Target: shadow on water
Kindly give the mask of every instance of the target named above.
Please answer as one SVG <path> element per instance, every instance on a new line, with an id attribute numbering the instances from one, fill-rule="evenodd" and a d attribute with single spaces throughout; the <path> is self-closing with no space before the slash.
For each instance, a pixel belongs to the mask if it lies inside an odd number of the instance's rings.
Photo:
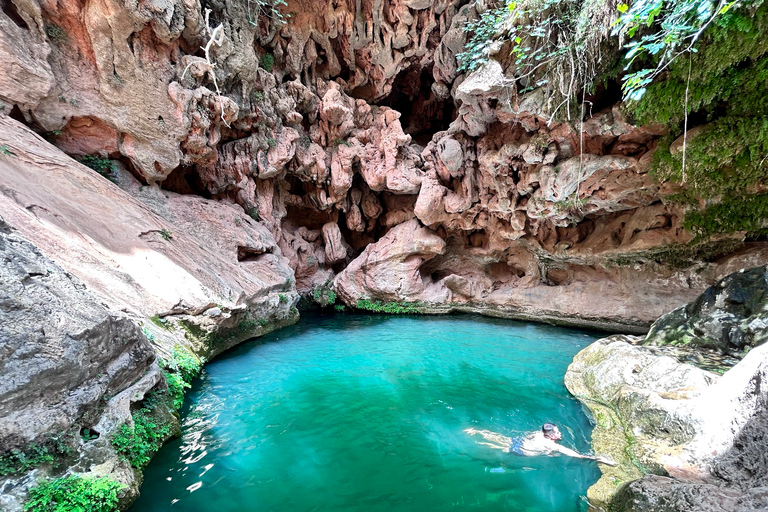
<path id="1" fill-rule="evenodd" d="M 467 508 L 478 510 L 577 511 L 584 507 L 583 494 L 598 475 L 595 463 L 558 457 L 519 457 L 483 446 L 462 431 L 468 427 L 485 428 L 510 436 L 537 429 L 544 421 L 554 421 L 564 426 L 564 444 L 582 451 L 588 450 L 591 428 L 578 403 L 567 395 L 561 379 L 574 353 L 594 339 L 582 332 L 475 317 L 388 317 L 345 315 L 334 317 L 315 316 L 265 338 L 265 343 L 250 343 L 228 352 L 208 365 L 202 378 L 195 382 L 183 410 L 183 437 L 165 446 L 148 468 L 141 496 L 132 511 L 208 511 L 213 503 L 217 512 L 248 510 L 303 511 L 453 510 Z"/>

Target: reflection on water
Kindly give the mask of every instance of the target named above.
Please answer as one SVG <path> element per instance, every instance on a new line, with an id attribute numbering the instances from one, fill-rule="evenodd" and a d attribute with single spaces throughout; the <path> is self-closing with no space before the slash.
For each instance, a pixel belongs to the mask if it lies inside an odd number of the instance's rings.
<path id="1" fill-rule="evenodd" d="M 548 420 L 561 425 L 564 445 L 587 452 L 591 428 L 579 404 L 566 391 L 561 380 L 574 354 L 593 340 L 595 336 L 578 331 L 473 317 L 384 317 L 343 315 L 305 318 L 297 325 L 240 347 L 211 362 L 188 395 L 183 411 L 183 437 L 165 446 L 147 469 L 141 497 L 132 512 L 179 511 L 195 512 L 276 511 L 434 511 L 462 509 L 567 512 L 587 509 L 583 495 L 600 474 L 594 462 L 563 457 L 520 457 L 483 446 L 462 431 L 469 427 L 492 430 L 513 437 L 538 428 Z"/>

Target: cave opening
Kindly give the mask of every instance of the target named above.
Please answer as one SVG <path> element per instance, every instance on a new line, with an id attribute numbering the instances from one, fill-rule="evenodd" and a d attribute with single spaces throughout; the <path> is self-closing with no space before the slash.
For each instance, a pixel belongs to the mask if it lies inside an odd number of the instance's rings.
<path id="1" fill-rule="evenodd" d="M 162 189 L 184 195 L 195 195 L 200 196 L 206 199 L 211 199 L 212 196 L 203 182 L 198 171 L 194 165 L 181 165 L 172 171 L 164 181 L 160 185 Z"/>
<path id="2" fill-rule="evenodd" d="M 405 133 L 412 136 L 413 141 L 425 147 L 435 133 L 447 130 L 450 124 L 456 119 L 457 114 L 453 100 L 439 100 L 432 91 L 434 80 L 431 67 L 424 68 L 414 65 L 398 73 L 393 84 L 391 93 L 376 105 L 389 107 L 401 113 L 401 124 Z"/>
<path id="3" fill-rule="evenodd" d="M 585 118 L 588 118 L 607 108 L 609 108 L 621 102 L 623 94 L 619 79 L 609 79 L 596 84 L 594 92 L 585 94 L 583 98 L 585 105 Z M 581 102 L 582 98 L 579 93 L 578 101 Z"/>
<path id="4" fill-rule="evenodd" d="M 20 15 L 16 6 L 11 0 L 0 0 L 0 10 L 15 24 L 20 28 L 27 30 L 29 30 L 29 26 Z"/>

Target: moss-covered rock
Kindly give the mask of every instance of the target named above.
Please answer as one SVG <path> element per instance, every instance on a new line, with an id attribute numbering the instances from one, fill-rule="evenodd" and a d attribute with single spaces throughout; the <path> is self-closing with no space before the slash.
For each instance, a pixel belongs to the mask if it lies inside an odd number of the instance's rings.
<path id="1" fill-rule="evenodd" d="M 602 475 L 599 481 L 588 490 L 588 497 L 594 506 L 607 507 L 614 495 L 622 486 L 647 474 L 665 474 L 658 454 L 675 452 L 679 446 L 691 440 L 693 432 L 683 417 L 676 412 L 691 398 L 696 396 L 718 379 L 715 375 L 656 353 L 654 349 L 637 346 L 642 338 L 617 335 L 596 342 L 576 355 L 565 376 L 566 388 L 589 408 L 595 423 L 591 445 L 595 453 L 612 457 L 617 463 L 615 467 L 600 465 Z"/>
<path id="2" fill-rule="evenodd" d="M 707 290 L 695 301 L 659 318 L 652 326 L 644 344 L 649 345 L 670 345 L 709 348 L 734 357 L 742 357 L 751 349 L 768 340 L 768 266 L 762 266 L 732 274 L 721 280 Z"/>

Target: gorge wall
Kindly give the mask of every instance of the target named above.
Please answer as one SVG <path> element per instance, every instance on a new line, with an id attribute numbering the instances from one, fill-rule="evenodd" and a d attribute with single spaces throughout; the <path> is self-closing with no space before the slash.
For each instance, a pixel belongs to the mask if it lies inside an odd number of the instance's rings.
<path id="1" fill-rule="evenodd" d="M 54 144 L 72 156 L 95 155 L 119 160 L 144 184 L 239 205 L 269 230 L 295 273 L 297 290 L 304 295 L 332 288 L 343 302 L 354 307 L 360 299 L 420 303 L 425 310 L 463 309 L 641 332 L 658 316 L 690 300 L 717 279 L 737 269 L 765 262 L 763 243 L 744 243 L 743 233 L 701 241 L 683 227 L 684 207 L 666 200 L 680 184 L 657 182 L 650 173 L 652 157 L 665 126 L 632 126 L 611 91 L 592 98 L 583 121 L 558 122 L 540 91 L 518 93 L 511 62 L 493 60 L 470 75 L 458 71 L 455 57 L 465 43 L 464 23 L 485 5 L 456 0 L 376 2 L 290 1 L 280 10 L 288 17 L 284 23 L 254 2 L 167 1 L 128 3 L 113 1 L 99 3 L 7 2 L 4 9 L 0 58 L 11 72 L 0 78 L 0 94 L 6 111 L 46 135 Z M 207 43 L 216 27 L 220 45 Z"/>
<path id="2" fill-rule="evenodd" d="M 768 243 L 739 232 L 702 238 L 684 227 L 685 205 L 668 200 L 685 186 L 651 175 L 653 156 L 668 128 L 658 124 L 634 125 L 611 87 L 590 96 L 582 117 L 562 118 L 539 90 L 525 91 L 514 80 L 514 63 L 501 56 L 471 73 L 460 72 L 455 59 L 466 43 L 464 24 L 488 6 L 464 0 L 287 0 L 279 15 L 261 1 L 223 0 L 2 0 L 0 12 L 0 209 L 8 236 L 34 245 L 95 302 L 92 318 L 108 317 L 133 324 L 132 363 L 122 353 L 106 354 L 99 367 L 118 359 L 121 370 L 82 377 L 92 391 L 68 416 L 16 438 L 17 426 L 0 423 L 1 452 L 20 448 L 46 434 L 98 425 L 108 434 L 144 405 L 145 394 L 163 387 L 161 370 L 147 346 L 167 360 L 182 349 L 198 358 L 210 358 L 230 346 L 296 320 L 299 294 L 327 306 L 335 297 L 350 308 L 392 302 L 427 312 L 463 311 L 643 333 L 657 317 L 692 300 L 716 280 L 739 269 L 768 263 Z M 86 465 L 129 485 L 134 497 L 141 477 L 102 440 Z M 25 473 L 0 490 L 7 507 L 16 507 L 35 478 Z M 73 464 L 93 451 L 92 443 L 75 441 Z M 70 157 L 101 170 L 113 184 Z M 6 276 L 15 287 L 28 277 Z M 27 360 L 18 354 L 3 355 L 5 361 Z M 20 375 L 31 370 L 21 363 L 12 370 Z M 74 403 L 65 397 L 52 408 Z M 83 383 L 61 384 L 73 390 Z"/>

